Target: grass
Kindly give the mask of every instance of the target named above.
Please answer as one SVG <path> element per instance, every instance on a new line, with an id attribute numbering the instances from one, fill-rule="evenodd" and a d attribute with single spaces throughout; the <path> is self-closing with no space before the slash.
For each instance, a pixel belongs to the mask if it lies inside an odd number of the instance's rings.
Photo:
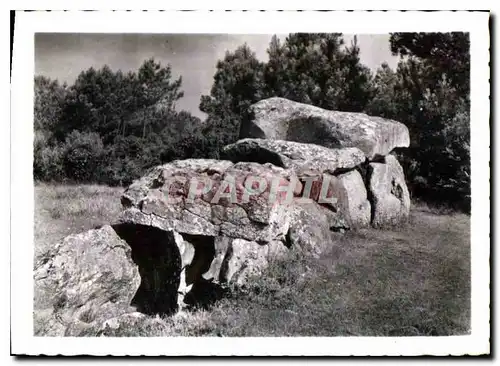
<path id="1" fill-rule="evenodd" d="M 95 185 L 83 185 L 79 186 L 36 184 L 34 192 L 35 213 L 34 224 L 35 257 L 39 256 L 59 240 L 70 234 L 86 231 L 100 225 L 113 221 L 121 210 L 120 198 L 123 188 L 117 188 Z"/>
<path id="2" fill-rule="evenodd" d="M 464 214 L 439 211 L 420 204 L 412 209 L 409 225 L 389 230 L 366 229 L 336 235 L 331 247 L 319 259 L 303 258 L 292 251 L 288 260 L 273 263 L 264 274 L 254 279 L 247 289 L 232 289 L 229 295 L 208 308 L 185 311 L 172 317 L 161 319 L 146 317 L 130 324 L 124 323 L 118 330 L 109 330 L 107 335 L 118 336 L 367 336 L 411 336 L 468 334 L 470 330 L 470 217 Z M 67 234 L 82 231 L 112 220 L 119 211 L 121 189 L 96 186 L 77 186 L 73 187 L 40 185 L 35 188 L 35 248 L 38 253 Z M 90 330 L 87 335 L 96 335 L 98 330 Z"/>

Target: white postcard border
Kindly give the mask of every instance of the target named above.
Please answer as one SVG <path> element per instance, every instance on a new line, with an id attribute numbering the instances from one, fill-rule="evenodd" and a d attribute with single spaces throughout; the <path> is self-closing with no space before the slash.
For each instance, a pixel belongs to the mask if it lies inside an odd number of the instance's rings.
<path id="1" fill-rule="evenodd" d="M 323 355 L 444 355 L 479 354 L 489 352 L 489 288 L 490 270 L 489 266 L 490 244 L 489 231 L 490 193 L 489 68 L 489 46 L 488 13 L 452 12 L 207 12 L 99 12 L 16 12 L 11 94 L 11 196 L 15 203 L 11 208 L 11 350 L 13 354 L 78 355 Z M 417 31 L 432 32 L 463 31 L 470 32 L 471 46 L 471 139 L 472 187 L 471 243 L 472 297 L 472 333 L 468 336 L 434 337 L 361 337 L 213 338 L 207 337 L 185 338 L 57 338 L 33 336 L 33 178 L 32 174 L 34 42 L 34 32 L 110 33 L 214 33 L 261 34 L 299 32 L 341 32 L 347 34 L 379 34 L 392 32 Z"/>

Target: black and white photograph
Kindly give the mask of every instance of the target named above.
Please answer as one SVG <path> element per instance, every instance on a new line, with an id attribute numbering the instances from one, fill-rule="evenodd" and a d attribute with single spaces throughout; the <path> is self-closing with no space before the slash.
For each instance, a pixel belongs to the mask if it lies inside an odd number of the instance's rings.
<path id="1" fill-rule="evenodd" d="M 12 100 L 13 158 L 12 189 L 30 191 L 22 208 L 12 209 L 11 274 L 22 273 L 24 278 L 11 297 L 13 354 L 157 355 L 456 355 L 489 353 L 489 205 L 489 37 L 487 12 L 383 12 L 249 12 L 110 12 L 107 17 L 114 25 L 102 27 L 103 13 L 17 12 L 14 50 Z M 189 20 L 194 29 L 186 31 Z"/>

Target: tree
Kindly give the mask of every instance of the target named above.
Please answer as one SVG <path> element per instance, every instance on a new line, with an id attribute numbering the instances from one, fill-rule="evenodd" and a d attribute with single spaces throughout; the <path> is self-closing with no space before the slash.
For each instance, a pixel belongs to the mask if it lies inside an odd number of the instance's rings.
<path id="1" fill-rule="evenodd" d="M 62 159 L 62 154 L 63 152 L 61 147 L 57 145 L 53 146 L 48 143 L 47 138 L 43 132 L 39 130 L 34 130 L 34 150 L 33 171 L 34 181 L 57 182 L 62 181 L 65 175 L 63 170 Z"/>
<path id="2" fill-rule="evenodd" d="M 138 98 L 138 105 L 139 109 L 146 108 L 155 105 L 160 106 L 168 112 L 173 111 L 175 107 L 175 102 L 179 99 L 183 97 L 183 93 L 180 89 L 182 84 L 182 76 L 171 82 L 172 77 L 171 66 L 161 67 L 161 64 L 156 62 L 151 58 L 143 63 L 138 72 L 138 79 L 140 88 L 140 92 Z M 146 130 L 147 118 L 143 119 L 143 128 L 142 137 L 146 138 Z"/>
<path id="3" fill-rule="evenodd" d="M 44 134 L 49 135 L 55 125 L 60 119 L 67 88 L 66 84 L 60 85 L 58 81 L 42 76 L 35 76 L 34 83 L 34 129 L 37 131 L 43 131 Z"/>
<path id="4" fill-rule="evenodd" d="M 278 96 L 299 102 L 310 104 L 323 108 L 332 110 L 355 111 L 363 111 L 371 96 L 371 74 L 368 68 L 362 65 L 359 58 L 359 50 L 356 37 L 350 47 L 344 47 L 344 42 L 340 33 L 295 33 L 288 36 L 282 46 L 276 35 L 272 39 L 268 50 L 269 60 L 265 68 L 265 78 L 267 94 L 271 96 Z"/>
<path id="5" fill-rule="evenodd" d="M 126 136 L 117 136 L 114 141 L 114 143 L 106 148 L 107 163 L 105 167 L 103 167 L 104 172 L 103 177 L 105 183 L 111 185 L 127 185 L 140 176 L 143 167 L 141 161 L 143 158 L 145 145 L 143 139 L 132 135 Z"/>
<path id="6" fill-rule="evenodd" d="M 263 78 L 264 64 L 257 59 L 255 54 L 245 43 L 233 52 L 226 52 L 224 59 L 217 63 L 213 86 L 209 95 L 202 96 L 199 107 L 201 111 L 208 114 L 205 131 L 209 137 L 213 149 L 217 151 L 225 145 L 234 141 L 238 138 L 241 121 L 248 117 L 248 110 L 249 106 L 264 98 L 264 89 Z"/>
<path id="7" fill-rule="evenodd" d="M 67 90 L 66 84 L 61 85 L 58 81 L 42 76 L 35 76 L 34 81 L 34 140 L 33 144 L 34 152 L 33 171 L 35 180 L 48 181 L 60 181 L 64 176 L 62 164 L 62 151 L 60 147 L 56 145 L 53 136 L 54 127 L 58 124 L 61 118 L 62 110 Z"/>
<path id="8" fill-rule="evenodd" d="M 392 33 L 390 37 L 390 44 L 392 53 L 401 55 L 402 57 L 411 56 L 424 60 L 432 66 L 429 70 L 428 77 L 438 79 L 444 76 L 449 80 L 451 86 L 457 89 L 461 94 L 465 94 L 469 93 L 470 83 L 470 41 L 468 33 L 458 32 L 451 32 L 447 33 Z"/>
<path id="9" fill-rule="evenodd" d="M 391 119 L 397 119 L 399 115 L 399 106 L 395 99 L 399 82 L 398 75 L 395 71 L 391 69 L 387 63 L 383 63 L 377 70 L 372 82 L 373 93 L 373 97 L 368 104 L 367 108 L 367 112 L 372 115 L 379 116 Z"/>
<path id="10" fill-rule="evenodd" d="M 34 170 L 35 178 L 42 180 L 70 180 L 76 182 L 98 182 L 116 185 L 128 184 L 150 167 L 174 159 L 180 159 L 200 154 L 204 150 L 197 147 L 204 142 L 201 120 L 184 111 L 177 112 L 174 105 L 184 95 L 181 90 L 182 78 L 174 79 L 170 65 L 164 66 L 152 59 L 147 59 L 138 70 L 125 73 L 111 70 L 107 65 L 99 69 L 92 68 L 82 71 L 71 87 L 59 86 L 58 82 L 42 77 L 35 78 L 35 127 L 36 131 L 34 145 L 35 153 Z"/>
<path id="11" fill-rule="evenodd" d="M 121 80 L 123 76 L 121 72 L 115 73 L 106 65 L 102 68 L 97 70 L 92 67 L 87 70 L 80 73 L 75 82 L 69 89 L 66 99 L 60 123 L 56 126 L 56 136 L 60 141 L 64 141 L 65 137 L 73 130 L 84 132 L 96 132 L 103 137 L 107 143 L 111 139 L 110 130 L 116 130 L 115 126 L 118 122 L 120 117 L 122 99 L 119 93 L 122 85 Z"/>
<path id="12" fill-rule="evenodd" d="M 362 64 L 359 57 L 360 49 L 357 43 L 357 36 L 355 35 L 350 47 L 345 49 L 344 55 L 341 59 L 343 82 L 341 97 L 338 103 L 338 109 L 344 111 L 361 112 L 365 111 L 367 105 L 373 97 L 372 76 L 370 69 Z"/>
<path id="13" fill-rule="evenodd" d="M 160 105 L 167 110 L 174 110 L 175 102 L 184 95 L 180 89 L 183 79 L 172 80 L 172 74 L 170 65 L 163 67 L 152 59 L 145 61 L 136 74 L 131 72 L 124 74 L 120 71 L 113 72 L 107 65 L 98 70 L 91 68 L 81 73 L 70 89 L 66 99 L 62 118 L 57 130 L 57 136 L 61 141 L 72 129 L 84 132 L 98 132 L 106 145 L 112 142 L 115 137 L 132 132 L 145 139 L 148 130 L 148 115 L 149 108 Z M 135 123 L 141 126 L 129 126 L 127 121 L 132 113 L 136 113 Z M 138 117 L 141 112 L 143 117 Z"/>
<path id="14" fill-rule="evenodd" d="M 426 199 L 459 205 L 466 210 L 470 209 L 470 144 L 469 111 L 470 107 L 468 35 L 460 33 L 393 33 L 390 39 L 392 51 L 402 56 L 395 73 L 384 64 L 374 79 L 375 95 L 368 107 L 368 113 L 398 120 L 409 126 L 411 147 L 400 153 L 410 187 L 414 195 Z"/>

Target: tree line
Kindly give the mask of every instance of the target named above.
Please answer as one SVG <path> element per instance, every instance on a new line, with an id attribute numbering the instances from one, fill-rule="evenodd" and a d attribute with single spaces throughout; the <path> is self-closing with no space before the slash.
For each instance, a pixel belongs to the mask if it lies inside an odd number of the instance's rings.
<path id="1" fill-rule="evenodd" d="M 34 177 L 40 181 L 102 183 L 112 185 L 127 185 L 150 167 L 173 160 L 193 157 L 218 158 L 221 147 L 238 140 L 240 123 L 249 116 L 248 106 L 262 99 L 278 96 L 332 110 L 359 112 L 398 120 L 408 125 L 412 145 L 397 154 L 404 167 L 413 197 L 446 203 L 468 209 L 470 202 L 470 137 L 469 38 L 467 33 L 394 33 L 389 36 L 392 54 L 401 56 L 395 71 L 384 63 L 374 72 L 360 62 L 360 50 L 355 36 L 351 44 L 346 45 L 340 33 L 323 34 L 295 33 L 287 36 L 283 41 L 273 35 L 267 50 L 268 62 L 261 62 L 247 44 L 226 53 L 223 59 L 218 61 L 210 94 L 202 96 L 199 108 L 208 115 L 203 121 L 187 112 L 176 110 L 176 102 L 183 97 L 181 77 L 174 79 L 170 65 L 164 66 L 152 59 L 146 60 L 137 71 L 125 73 L 108 68 L 83 70 L 71 86 L 43 76 L 35 76 L 35 106 Z"/>

